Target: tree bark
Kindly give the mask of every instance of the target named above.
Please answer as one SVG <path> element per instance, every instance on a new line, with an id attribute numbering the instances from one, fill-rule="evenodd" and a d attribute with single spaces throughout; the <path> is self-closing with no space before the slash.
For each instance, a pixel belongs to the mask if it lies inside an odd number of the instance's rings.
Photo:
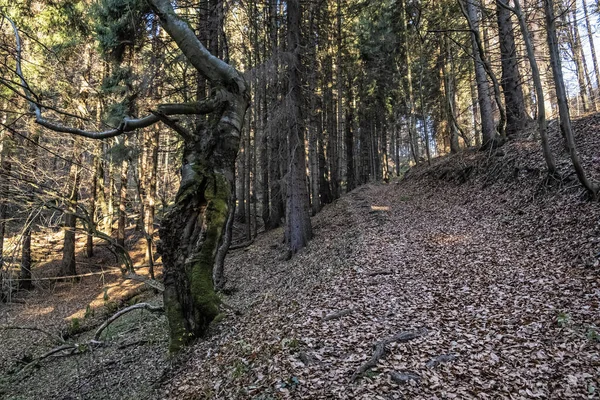
<path id="1" fill-rule="evenodd" d="M 420 158 L 418 136 L 416 130 L 416 119 L 414 113 L 414 101 L 412 75 L 411 68 L 412 68 L 411 51 L 408 46 L 409 41 L 408 26 L 407 20 L 408 18 L 407 5 L 405 0 L 399 0 L 401 1 L 400 5 L 403 11 L 402 20 L 402 28 L 405 36 L 404 36 L 406 45 L 404 50 L 405 52 L 405 60 L 407 72 L 406 73 L 406 81 L 408 96 L 406 100 L 408 124 L 408 131 L 411 151 L 415 164 L 419 166 Z"/>
<path id="2" fill-rule="evenodd" d="M 76 252 L 76 226 L 77 218 L 76 218 L 78 198 L 80 171 L 79 165 L 80 161 L 80 151 L 78 143 L 79 139 L 77 137 L 73 146 L 73 158 L 74 162 L 70 165 L 69 181 L 71 185 L 64 218 L 64 238 L 63 255 L 61 267 L 61 276 L 72 276 L 77 274 L 76 269 L 76 262 L 75 258 Z"/>
<path id="3" fill-rule="evenodd" d="M 502 65 L 502 84 L 504 95 L 506 108 L 507 120 L 506 132 L 508 136 L 515 134 L 529 121 L 529 117 L 526 112 L 524 99 L 518 65 L 517 55 L 513 30 L 513 25 L 511 19 L 511 12 L 507 9 L 499 4 L 497 0 L 496 7 Z"/>
<path id="4" fill-rule="evenodd" d="M 299 0 L 288 0 L 287 4 L 288 40 L 288 50 L 291 54 L 288 69 L 288 77 L 290 88 L 291 111 L 288 120 L 288 139 L 289 171 L 287 191 L 286 220 L 286 239 L 288 247 L 291 253 L 295 253 L 307 245 L 308 241 L 312 238 L 312 229 L 309 210 L 305 170 L 304 128 L 302 113 L 302 102 L 300 78 L 299 71 L 301 67 L 300 53 L 301 33 L 300 25 L 301 17 L 301 9 Z"/>
<path id="5" fill-rule="evenodd" d="M 568 101 L 562 71 L 561 61 L 557 35 L 553 0 L 544 0 L 544 5 L 546 17 L 546 25 L 548 45 L 550 52 L 550 59 L 557 96 L 559 110 L 561 131 L 565 139 L 570 157 L 578 178 L 583 187 L 586 189 L 592 199 L 596 200 L 598 196 L 598 188 L 597 184 L 588 179 L 582 165 L 577 151 L 570 119 Z"/>
<path id="6" fill-rule="evenodd" d="M 579 94 L 583 108 L 584 113 L 589 112 L 590 108 L 587 81 L 587 69 L 582 51 L 582 47 L 577 24 L 576 9 L 576 2 L 573 1 L 571 13 L 568 10 L 563 13 L 563 17 L 566 21 L 568 25 L 569 33 L 568 37 L 571 50 L 572 59 L 575 65 L 576 69 L 577 80 L 579 85 Z"/>
<path id="7" fill-rule="evenodd" d="M 471 37 L 475 70 L 475 75 L 477 86 L 479 109 L 481 118 L 482 132 L 482 148 L 486 149 L 494 145 L 496 138 L 496 130 L 495 130 L 489 84 L 483 58 L 481 55 L 478 30 L 479 26 L 479 16 L 473 1 L 467 1 L 465 16 L 468 20 L 471 31 Z M 462 7 L 462 0 L 458 0 L 461 5 Z"/>
<path id="8" fill-rule="evenodd" d="M 514 7 L 510 11 L 506 4 L 501 0 L 497 0 L 499 7 L 504 9 L 508 12 L 512 11 L 516 16 L 519 23 L 526 48 L 532 74 L 532 78 L 536 92 L 537 103 L 538 109 L 537 114 L 538 132 L 541 138 L 543 154 L 548 170 L 549 176 L 557 178 L 558 176 L 554 159 L 552 154 L 547 135 L 547 125 L 544 102 L 544 91 L 540 73 L 534 48 L 526 21 L 521 8 L 519 0 L 514 0 Z"/>
<path id="9" fill-rule="evenodd" d="M 354 162 L 354 134 L 353 130 L 354 116 L 354 111 L 352 105 L 352 85 L 350 81 L 347 87 L 346 103 L 345 134 L 346 162 L 346 181 L 347 183 L 346 192 L 352 191 L 356 186 L 356 182 Z M 397 164 L 398 160 L 396 160 Z"/>
<path id="10" fill-rule="evenodd" d="M 592 26 L 590 22 L 590 18 L 588 13 L 587 0 L 582 0 L 582 4 L 585 18 L 588 37 L 589 42 L 593 68 L 595 73 L 597 97 L 596 99 L 596 104 L 598 104 L 600 93 L 600 70 L 598 64 L 596 53 L 594 37 L 592 31 Z"/>

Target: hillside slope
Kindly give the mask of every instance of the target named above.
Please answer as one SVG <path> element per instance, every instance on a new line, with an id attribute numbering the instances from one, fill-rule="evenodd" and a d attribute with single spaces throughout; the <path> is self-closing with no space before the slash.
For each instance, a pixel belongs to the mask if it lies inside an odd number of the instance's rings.
<path id="1" fill-rule="evenodd" d="M 374 184 L 361 187 L 332 204 L 314 219 L 316 237 L 309 247 L 289 261 L 282 261 L 281 231 L 264 234 L 249 248 L 232 252 L 227 260 L 230 290 L 238 290 L 226 301 L 232 309 L 213 335 L 190 351 L 185 362 L 167 376 L 156 395 L 161 398 L 269 399 L 274 398 L 314 399 L 477 398 L 580 398 L 597 395 L 600 388 L 600 277 L 598 273 L 600 207 L 587 201 L 572 174 L 557 131 L 551 138 L 565 181 L 545 186 L 543 161 L 536 142 L 520 139 L 510 142 L 497 153 L 468 152 L 438 160 L 430 167 L 420 167 L 410 172 L 405 180 L 385 185 Z M 576 122 L 586 168 L 597 177 L 598 116 Z M 359 375 L 374 354 L 374 345 L 403 332 L 417 332 L 419 336 L 405 343 L 389 340 L 384 353 Z"/>

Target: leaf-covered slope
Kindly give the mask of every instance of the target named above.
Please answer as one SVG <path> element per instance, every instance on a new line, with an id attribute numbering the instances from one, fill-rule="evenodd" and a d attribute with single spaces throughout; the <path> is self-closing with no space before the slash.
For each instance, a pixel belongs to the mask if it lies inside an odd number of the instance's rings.
<path id="1" fill-rule="evenodd" d="M 280 231 L 263 235 L 250 248 L 232 253 L 226 260 L 230 286 L 240 290 L 225 301 L 243 315 L 230 313 L 212 337 L 194 347 L 190 358 L 158 393 L 159 397 L 244 399 L 293 398 L 301 399 L 488 398 L 582 398 L 600 391 L 600 338 L 599 205 L 584 201 L 576 184 L 566 180 L 560 188 L 540 186 L 539 151 L 526 141 L 514 141 L 495 156 L 478 153 L 438 161 L 435 166 L 413 170 L 405 181 L 361 187 L 327 208 L 314 219 L 316 236 L 308 248 L 289 261 L 281 261 Z M 413 332 L 425 328 L 428 332 L 406 343 L 390 342 L 374 367 L 352 380 L 353 375 L 374 355 L 374 345 L 400 332 Z M 459 171 L 471 165 L 477 168 L 463 183 L 438 178 L 441 170 Z M 587 138 L 589 147 L 584 156 L 588 168 L 593 169 L 596 128 Z M 554 138 L 555 149 L 561 144 Z"/>

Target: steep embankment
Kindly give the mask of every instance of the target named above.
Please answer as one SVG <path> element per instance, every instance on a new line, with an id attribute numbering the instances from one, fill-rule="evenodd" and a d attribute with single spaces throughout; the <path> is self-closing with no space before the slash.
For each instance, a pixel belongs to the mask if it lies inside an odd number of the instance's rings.
<path id="1" fill-rule="evenodd" d="M 165 383 L 156 393 L 158 397 L 243 399 L 298 398 L 314 399 L 337 398 L 580 398 L 597 395 L 600 388 L 600 280 L 598 269 L 600 206 L 586 201 L 570 170 L 569 163 L 556 130 L 552 142 L 565 180 L 550 187 L 543 184 L 543 160 L 535 141 L 515 140 L 496 153 L 469 152 L 435 161 L 433 166 L 414 169 L 404 181 L 361 187 L 328 207 L 314 219 L 316 237 L 309 247 L 289 261 L 281 261 L 280 231 L 262 235 L 250 248 L 233 252 L 228 258 L 229 287 L 238 290 L 227 300 L 232 309 L 213 335 L 190 352 L 188 360 L 165 379 Z M 576 126 L 586 168 L 597 177 L 599 138 L 598 116 L 579 121 Z M 404 342 L 387 340 L 402 332 L 418 333 L 414 339 Z"/>

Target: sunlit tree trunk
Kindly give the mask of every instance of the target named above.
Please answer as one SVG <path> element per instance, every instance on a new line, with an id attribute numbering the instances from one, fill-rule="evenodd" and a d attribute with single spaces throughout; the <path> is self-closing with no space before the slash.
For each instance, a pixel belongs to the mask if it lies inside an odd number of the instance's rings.
<path id="1" fill-rule="evenodd" d="M 550 59 L 556 91 L 560 117 L 560 126 L 562 134 L 565 139 L 570 157 L 578 178 L 582 185 L 587 191 L 592 199 L 596 200 L 598 196 L 598 186 L 587 177 L 584 170 L 576 148 L 571 122 L 561 63 L 560 53 L 557 35 L 553 0 L 544 0 L 544 4 L 546 19 L 546 25 L 548 45 L 550 52 Z"/>

